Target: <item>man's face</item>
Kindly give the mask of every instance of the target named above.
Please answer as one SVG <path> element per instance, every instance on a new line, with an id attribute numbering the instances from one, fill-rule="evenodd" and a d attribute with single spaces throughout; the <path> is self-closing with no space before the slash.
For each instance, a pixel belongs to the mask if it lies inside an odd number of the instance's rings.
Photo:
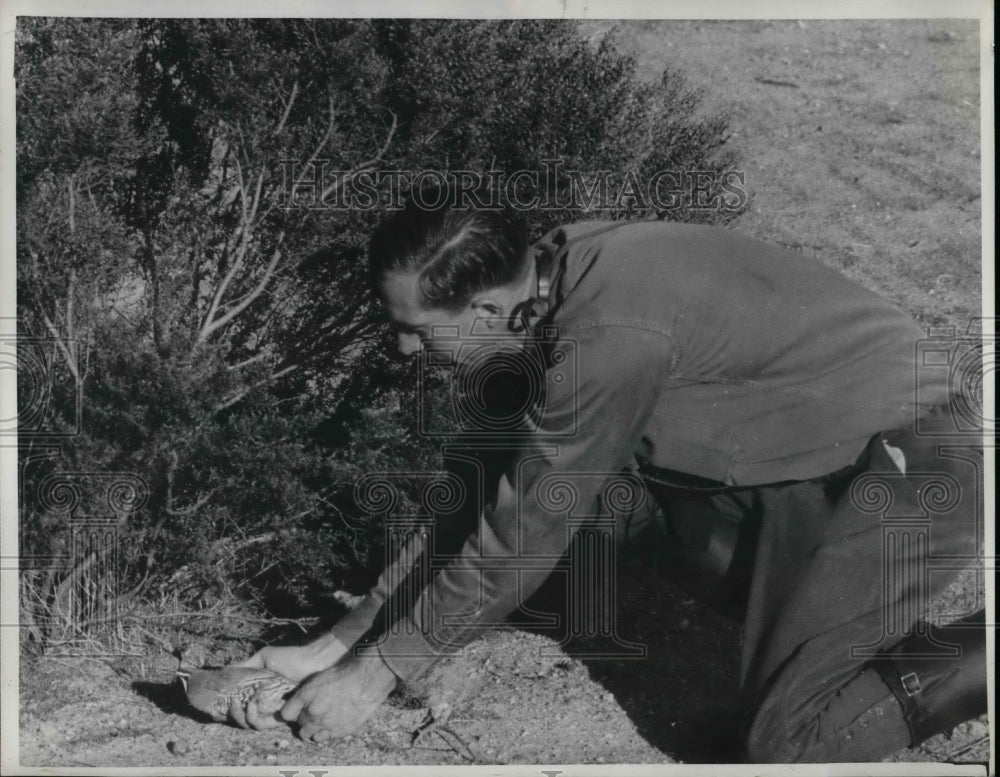
<path id="1" fill-rule="evenodd" d="M 419 273 L 394 273 L 386 278 L 381 287 L 382 296 L 390 322 L 396 330 L 399 351 L 405 356 L 416 354 L 422 349 L 424 342 L 432 339 L 432 334 L 440 334 L 441 330 L 456 334 L 458 338 L 468 337 L 472 330 L 472 324 L 476 317 L 475 310 L 470 306 L 458 313 L 437 309 L 427 309 L 423 307 L 419 286 Z"/>
<path id="2" fill-rule="evenodd" d="M 442 349 L 458 353 L 457 343 L 470 338 L 475 330 L 476 335 L 487 335 L 490 342 L 500 340 L 523 341 L 524 336 L 509 332 L 506 326 L 500 325 L 503 303 L 494 304 L 492 295 L 484 295 L 475 299 L 461 311 L 455 312 L 439 309 L 426 309 L 422 304 L 418 273 L 393 273 L 382 282 L 381 295 L 390 321 L 396 330 L 399 351 L 406 357 L 420 352 L 427 341 L 433 346 L 436 340 L 447 339 L 447 343 L 442 343 Z"/>

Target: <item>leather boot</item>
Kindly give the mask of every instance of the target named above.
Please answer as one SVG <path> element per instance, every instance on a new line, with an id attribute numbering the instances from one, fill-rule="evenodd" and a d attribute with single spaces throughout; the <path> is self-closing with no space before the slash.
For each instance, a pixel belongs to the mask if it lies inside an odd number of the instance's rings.
<path id="1" fill-rule="evenodd" d="M 916 746 L 935 734 L 949 732 L 960 723 L 986 713 L 987 709 L 985 611 L 979 611 L 944 627 L 927 626 L 876 657 L 870 662 L 900 702 L 912 737 L 911 746 Z M 959 645 L 958 657 L 947 657 L 948 645 Z"/>

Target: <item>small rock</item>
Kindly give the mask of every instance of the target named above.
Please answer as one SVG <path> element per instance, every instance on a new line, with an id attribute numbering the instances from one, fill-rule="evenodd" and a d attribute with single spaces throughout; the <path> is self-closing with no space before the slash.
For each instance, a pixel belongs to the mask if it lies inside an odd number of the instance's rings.
<path id="1" fill-rule="evenodd" d="M 280 749 L 285 749 L 289 747 L 290 743 L 288 739 L 280 739 L 275 745 Z"/>
<path id="2" fill-rule="evenodd" d="M 182 756 L 189 752 L 189 746 L 183 738 L 178 740 L 167 742 L 167 748 L 173 755 Z"/>
<path id="3" fill-rule="evenodd" d="M 953 37 L 951 33 L 947 31 L 938 31 L 940 32 L 935 32 L 929 35 L 927 39 L 931 42 L 939 43 L 953 41 Z"/>
<path id="4" fill-rule="evenodd" d="M 276 763 L 278 760 L 278 758 L 275 754 L 271 753 L 265 757 L 265 761 L 269 763 Z"/>

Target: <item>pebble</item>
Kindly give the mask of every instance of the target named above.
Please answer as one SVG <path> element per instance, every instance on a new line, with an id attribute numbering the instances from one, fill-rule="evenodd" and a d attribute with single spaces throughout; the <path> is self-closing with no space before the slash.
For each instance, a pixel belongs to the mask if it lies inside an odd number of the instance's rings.
<path id="1" fill-rule="evenodd" d="M 166 744 L 168 749 L 173 755 L 182 756 L 189 752 L 189 747 L 185 740 L 180 739 L 175 741 L 171 741 Z"/>
<path id="2" fill-rule="evenodd" d="M 275 754 L 271 753 L 265 757 L 265 761 L 269 763 L 277 763 L 278 758 Z"/>
<path id="3" fill-rule="evenodd" d="M 281 739 L 276 743 L 277 749 L 285 749 L 289 747 L 290 743 L 288 739 Z"/>

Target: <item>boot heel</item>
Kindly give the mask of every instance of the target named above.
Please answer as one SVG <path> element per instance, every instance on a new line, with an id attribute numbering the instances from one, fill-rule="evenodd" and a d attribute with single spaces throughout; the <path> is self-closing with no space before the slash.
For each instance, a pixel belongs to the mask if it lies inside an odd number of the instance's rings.
<path id="1" fill-rule="evenodd" d="M 936 734 L 950 731 L 960 723 L 987 712 L 985 610 L 980 610 L 954 623 L 941 627 L 927 625 L 869 662 L 900 702 L 912 737 L 911 746 L 915 746 Z M 948 645 L 958 645 L 958 657 L 941 656 L 942 648 Z"/>

